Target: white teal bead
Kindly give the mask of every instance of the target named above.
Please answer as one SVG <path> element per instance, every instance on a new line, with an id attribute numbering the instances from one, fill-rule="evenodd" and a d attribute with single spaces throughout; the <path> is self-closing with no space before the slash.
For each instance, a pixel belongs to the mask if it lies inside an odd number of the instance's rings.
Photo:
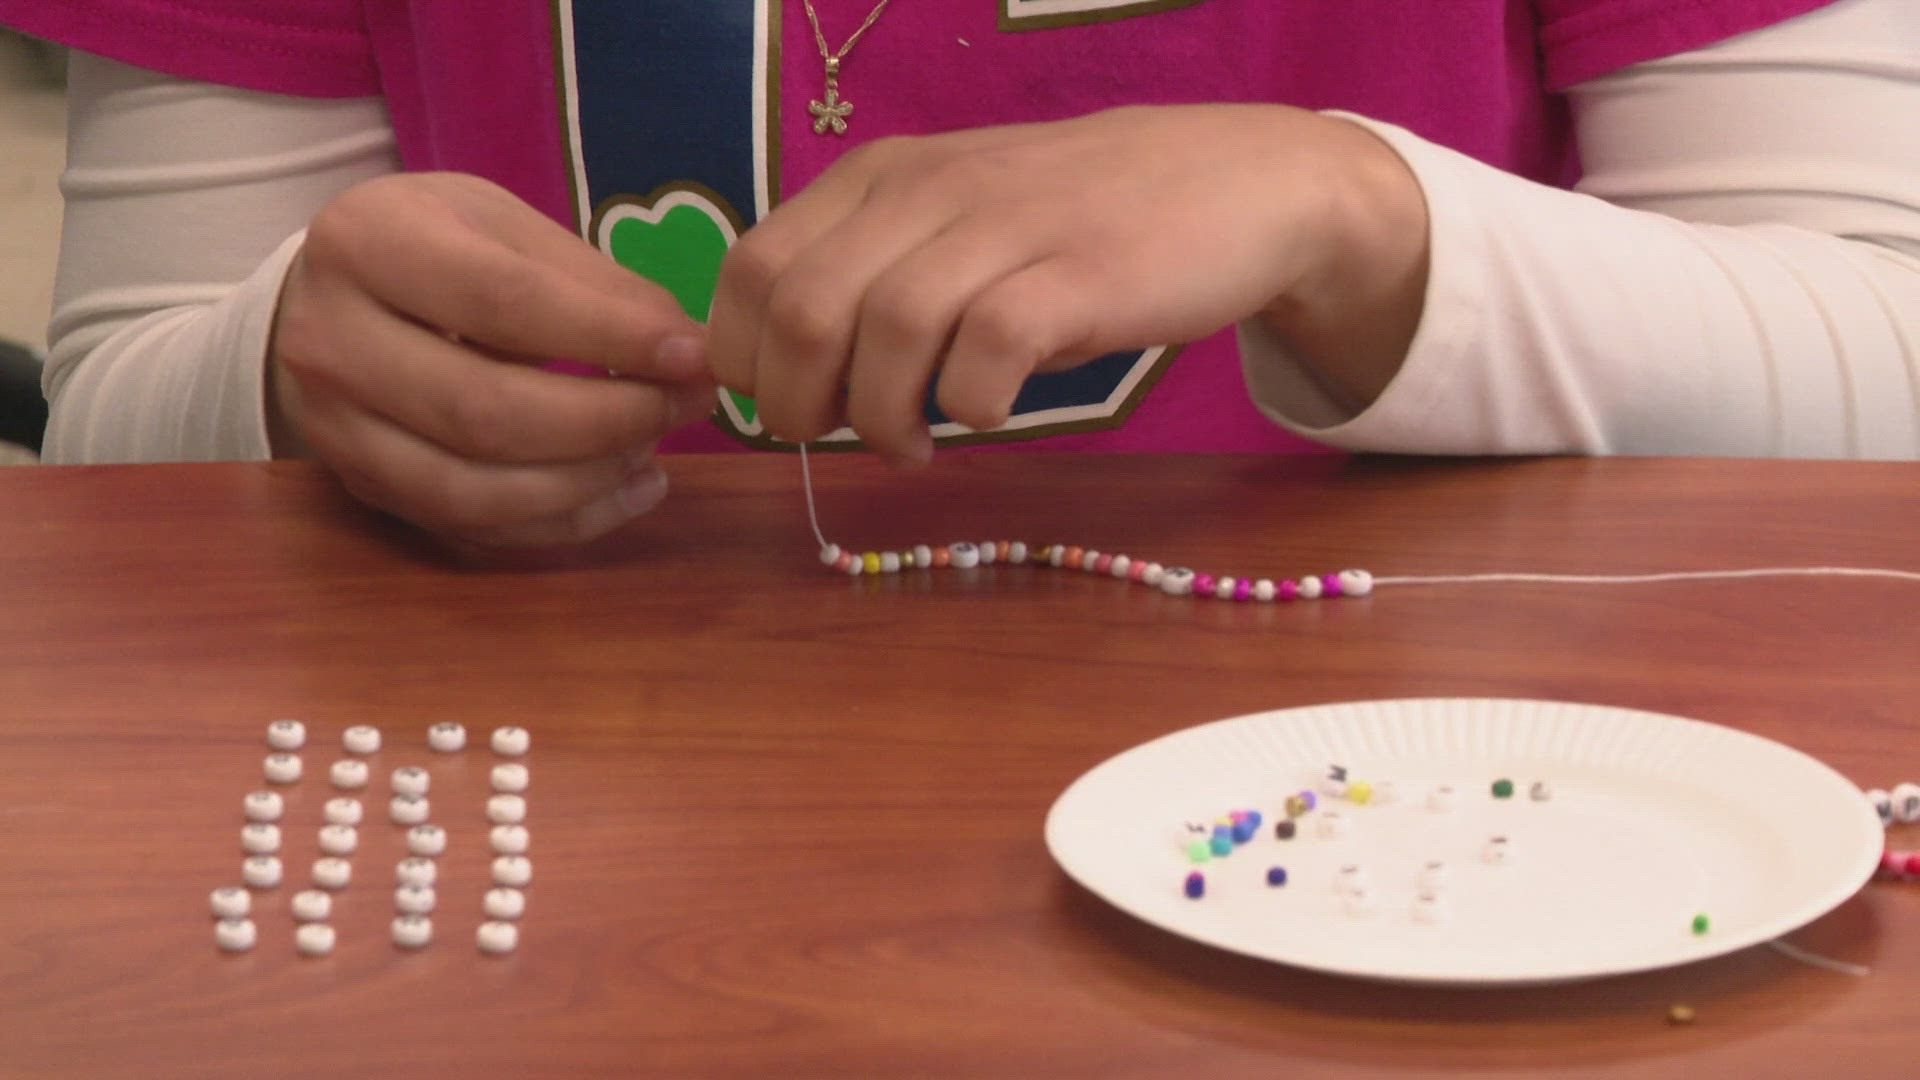
<path id="1" fill-rule="evenodd" d="M 1194 571 L 1185 567 L 1165 568 L 1159 579 L 1159 588 L 1169 596 L 1186 596 L 1192 592 L 1196 575 Z"/>
<path id="2" fill-rule="evenodd" d="M 394 770 L 391 779 L 391 788 L 396 794 L 419 796 L 427 795 L 430 785 L 430 776 L 425 769 L 413 766 L 406 766 Z"/>
<path id="3" fill-rule="evenodd" d="M 235 919 L 247 916 L 251 909 L 251 893 L 244 888 L 233 886 L 227 886 L 212 890 L 210 897 L 210 906 L 212 914 L 217 918 L 226 919 Z"/>
<path id="4" fill-rule="evenodd" d="M 390 819 L 394 824 L 409 826 L 416 825 L 426 822 L 430 815 L 430 802 L 424 796 L 401 794 L 391 797 L 389 805 Z"/>
<path id="5" fill-rule="evenodd" d="M 242 877 L 246 884 L 255 888 L 272 888 L 278 886 L 283 877 L 283 867 L 280 859 L 272 855 L 254 855 L 242 860 Z"/>
<path id="6" fill-rule="evenodd" d="M 832 566 L 840 557 L 842 550 L 839 545 L 830 543 L 821 548 L 819 558 L 823 565 Z"/>
<path id="7" fill-rule="evenodd" d="M 430 912 L 436 907 L 437 895 L 433 887 L 426 885 L 400 884 L 395 891 L 395 905 L 398 912 L 409 914 L 425 914 Z"/>
<path id="8" fill-rule="evenodd" d="M 1321 598 L 1323 591 L 1323 583 L 1317 576 L 1306 576 L 1297 580 L 1298 598 L 1309 600 Z"/>
<path id="9" fill-rule="evenodd" d="M 243 850 L 249 854 L 273 854 L 279 851 L 282 841 L 281 829 L 276 825 L 264 822 L 251 822 L 244 826 L 241 832 L 241 842 Z"/>
<path id="10" fill-rule="evenodd" d="M 298 782 L 302 773 L 302 760 L 298 755 L 285 752 L 276 752 L 266 756 L 263 763 L 264 778 L 270 783 L 284 785 Z"/>
<path id="11" fill-rule="evenodd" d="M 1870 789 L 1865 794 L 1868 801 L 1874 808 L 1883 826 L 1889 826 L 1895 822 L 1896 818 L 1890 794 L 1888 791 L 1880 789 Z"/>
<path id="12" fill-rule="evenodd" d="M 356 850 L 358 840 L 357 829 L 351 825 L 332 824 L 321 827 L 318 836 L 318 846 L 321 851 L 330 855 L 347 855 Z"/>
<path id="13" fill-rule="evenodd" d="M 489 836 L 491 848 L 498 854 L 507 855 L 518 855 L 525 854 L 530 844 L 530 833 L 524 826 L 516 824 L 503 824 L 492 827 Z"/>
<path id="14" fill-rule="evenodd" d="M 377 728 L 369 725 L 355 725 L 346 729 L 343 734 L 343 745 L 348 753 L 359 755 L 369 755 L 379 751 L 381 744 L 381 734 Z"/>
<path id="15" fill-rule="evenodd" d="M 1214 596 L 1219 599 L 1232 599 L 1237 587 L 1237 579 L 1230 576 L 1222 575 L 1215 581 Z"/>
<path id="16" fill-rule="evenodd" d="M 963 569 L 969 569 L 977 567 L 980 562 L 980 553 L 977 546 L 969 542 L 962 541 L 948 545 L 950 564 L 953 568 Z"/>
<path id="17" fill-rule="evenodd" d="M 334 762 L 330 770 L 331 783 L 337 788 L 351 790 L 365 787 L 368 781 L 369 770 L 366 762 L 355 758 L 349 758 Z"/>
<path id="18" fill-rule="evenodd" d="M 1337 576 L 1344 597 L 1363 597 L 1369 595 L 1373 589 L 1374 583 L 1373 577 L 1368 571 L 1359 569 L 1347 569 L 1339 572 Z"/>
<path id="19" fill-rule="evenodd" d="M 491 772 L 491 785 L 496 792 L 509 793 L 520 793 L 525 791 L 529 784 L 529 774 L 526 766 L 519 763 L 506 763 L 494 767 Z"/>
<path id="20" fill-rule="evenodd" d="M 476 941 L 480 951 L 490 954 L 503 954 L 511 952 L 518 946 L 518 930 L 515 923 L 503 921 L 489 921 L 481 924 L 476 933 Z"/>
<path id="21" fill-rule="evenodd" d="M 432 859 L 419 856 L 410 856 L 399 861 L 396 867 L 396 878 L 402 885 L 432 885 L 437 877 L 437 865 Z"/>
<path id="22" fill-rule="evenodd" d="M 494 729 L 490 739 L 492 750 L 501 756 L 517 757 L 525 755 L 530 748 L 530 734 L 526 728 L 518 726 L 505 726 Z"/>
<path id="23" fill-rule="evenodd" d="M 312 880 L 315 885 L 323 889 L 334 890 L 344 888 L 350 883 L 352 875 L 351 863 L 347 859 L 331 856 L 316 859 L 312 868 Z"/>
<path id="24" fill-rule="evenodd" d="M 519 855 L 501 855 L 494 859 L 491 866 L 492 876 L 496 885 L 513 888 L 523 888 L 530 883 L 532 872 L 531 862 L 527 857 Z"/>
<path id="25" fill-rule="evenodd" d="M 1028 545 L 1023 541 L 1010 541 L 1007 562 L 1015 564 L 1023 563 L 1027 561 L 1029 553 Z"/>
<path id="26" fill-rule="evenodd" d="M 249 793 L 243 800 L 243 813 L 248 820 L 259 822 L 274 822 L 279 820 L 284 812 L 284 800 L 280 794 L 266 789 Z"/>
<path id="27" fill-rule="evenodd" d="M 252 949 L 257 942 L 257 928 L 250 919 L 242 917 L 221 920 L 215 924 L 216 943 L 219 949 L 230 952 L 244 952 Z"/>
<path id="28" fill-rule="evenodd" d="M 524 822 L 527 810 L 526 800 L 522 796 L 510 794 L 495 794 L 488 799 L 486 810 L 488 819 L 495 824 L 518 824 Z"/>
<path id="29" fill-rule="evenodd" d="M 1156 562 L 1149 562 L 1143 571 L 1140 579 L 1143 584 L 1149 587 L 1160 587 L 1164 580 L 1165 568 Z"/>
<path id="30" fill-rule="evenodd" d="M 451 753 L 464 749 L 467 738 L 466 730 L 462 724 L 455 722 L 439 722 L 430 726 L 428 733 L 429 747 L 436 752 Z"/>
<path id="31" fill-rule="evenodd" d="M 266 738 L 270 748 L 285 751 L 297 750 L 304 745 L 306 738 L 306 727 L 301 721 L 290 719 L 275 720 L 268 725 Z"/>
<path id="32" fill-rule="evenodd" d="M 331 915 L 332 897 L 329 892 L 318 889 L 301 890 L 293 896 L 290 905 L 292 916 L 298 922 L 326 922 Z"/>
<path id="33" fill-rule="evenodd" d="M 1132 560 L 1127 554 L 1118 554 L 1113 557 L 1109 567 L 1109 572 L 1112 577 L 1125 579 L 1131 570 Z"/>
<path id="34" fill-rule="evenodd" d="M 900 554 L 889 551 L 881 554 L 881 572 L 890 574 L 899 572 L 902 564 Z"/>
<path id="35" fill-rule="evenodd" d="M 483 902 L 484 913 L 492 920 L 517 920 L 524 914 L 526 903 L 525 894 L 516 888 L 495 887 L 486 893 Z"/>
<path id="36" fill-rule="evenodd" d="M 325 923 L 316 922 L 299 925 L 295 934 L 296 947 L 303 956 L 323 956 L 332 952 L 336 943 L 336 933 L 333 927 Z"/>
<path id="37" fill-rule="evenodd" d="M 414 855 L 429 857 L 436 857 L 444 853 L 447 845 L 447 834 L 441 826 L 430 824 L 415 825 L 407 831 L 407 849 Z"/>
<path id="38" fill-rule="evenodd" d="M 391 935 L 396 946 L 408 949 L 419 949 L 430 943 L 433 933 L 433 927 L 430 919 L 420 914 L 400 914 L 393 919 L 391 925 Z"/>
<path id="39" fill-rule="evenodd" d="M 1910 782 L 1903 782 L 1895 786 L 1890 792 L 1890 796 L 1896 820 L 1902 823 L 1913 823 L 1920 820 L 1920 786 Z"/>
<path id="40" fill-rule="evenodd" d="M 1260 578 L 1253 584 L 1252 594 L 1255 600 L 1261 602 L 1272 602 L 1278 593 L 1275 583 L 1270 579 Z"/>
<path id="41" fill-rule="evenodd" d="M 929 545 L 922 544 L 914 546 L 912 550 L 915 566 L 921 568 L 931 568 L 933 561 L 933 552 Z"/>
<path id="42" fill-rule="evenodd" d="M 328 800 L 323 809 L 323 815 L 326 822 L 330 824 L 356 826 L 363 820 L 363 808 L 360 800 L 350 797 L 337 797 Z"/>

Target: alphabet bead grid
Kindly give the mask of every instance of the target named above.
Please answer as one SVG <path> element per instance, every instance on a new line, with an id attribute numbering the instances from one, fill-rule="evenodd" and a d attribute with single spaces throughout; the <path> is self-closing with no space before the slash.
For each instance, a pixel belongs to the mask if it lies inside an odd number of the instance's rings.
<path id="1" fill-rule="evenodd" d="M 494 765 L 484 808 L 493 863 L 474 940 L 482 954 L 499 955 L 516 951 L 533 864 L 524 856 L 530 845 L 525 793 L 530 781 L 528 766 L 517 760 Z M 448 849 L 450 830 L 429 820 L 430 773 L 423 767 L 404 765 L 392 771 L 389 814 L 410 854 L 397 862 L 391 937 L 396 950 L 416 951 L 426 947 L 435 935 L 429 913 L 436 908 L 437 858 Z M 247 952 L 258 944 L 259 928 L 252 919 L 253 891 L 278 888 L 286 873 L 279 854 L 289 802 L 279 791 L 262 788 L 242 798 L 242 885 L 221 886 L 208 893 L 218 949 L 231 953 Z M 339 936 L 331 922 L 335 893 L 350 887 L 364 809 L 360 799 L 342 795 L 321 803 L 317 845 L 321 855 L 312 863 L 311 884 L 288 899 L 296 953 L 306 957 L 324 957 L 334 952 Z M 283 718 L 266 725 L 266 740 L 271 751 L 262 764 L 265 780 L 279 788 L 302 780 L 301 750 L 309 734 L 305 722 Z M 342 731 L 341 744 L 349 756 L 330 765 L 326 778 L 335 788 L 358 789 L 369 786 L 369 757 L 381 750 L 382 733 L 370 725 L 355 725 Z M 527 754 L 532 739 L 526 728 L 507 724 L 492 731 L 487 748 L 501 757 L 520 758 Z M 458 753 L 468 745 L 464 725 L 443 720 L 428 727 L 426 744 L 438 755 Z"/>

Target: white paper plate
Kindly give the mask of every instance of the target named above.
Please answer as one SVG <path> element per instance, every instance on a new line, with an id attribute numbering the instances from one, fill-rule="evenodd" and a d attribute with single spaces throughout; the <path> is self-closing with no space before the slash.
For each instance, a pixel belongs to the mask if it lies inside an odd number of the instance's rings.
<path id="1" fill-rule="evenodd" d="M 1577 980 L 1682 964 L 1761 943 L 1806 924 L 1851 896 L 1875 871 L 1885 838 L 1877 816 L 1856 787 L 1829 767 L 1780 743 L 1701 721 L 1617 708 L 1522 700 L 1422 699 L 1338 704 L 1254 714 L 1179 731 L 1121 753 L 1084 774 L 1054 802 L 1045 828 L 1049 849 L 1067 874 L 1116 907 L 1174 933 L 1239 953 L 1330 973 L 1409 983 L 1488 986 Z M 1357 779 L 1393 782 L 1398 798 L 1388 806 L 1340 804 L 1350 826 L 1345 840 L 1315 839 L 1309 813 L 1297 840 L 1274 837 L 1286 795 L 1314 784 L 1336 762 Z M 1179 842 L 1186 822 L 1211 822 L 1232 809 L 1257 809 L 1266 819 L 1258 835 L 1228 857 L 1193 866 Z M 1433 925 L 1412 918 L 1419 869 L 1435 858 L 1447 863 L 1446 918 Z M 1340 866 L 1362 866 L 1375 904 L 1372 914 L 1349 914 L 1333 885 Z M 1425 795 L 1443 782 L 1458 790 L 1455 810 L 1430 810 Z M 1493 835 L 1510 837 L 1506 864 L 1488 866 L 1479 856 Z M 1207 876 L 1206 897 L 1188 900 L 1182 882 L 1196 868 Z M 1503 776 L 1517 784 L 1513 799 L 1494 799 L 1490 784 Z M 1273 864 L 1287 868 L 1288 884 L 1271 889 L 1265 874 Z M 1535 779 L 1550 785 L 1549 801 L 1527 797 Z M 1696 936 L 1690 924 L 1700 912 L 1710 916 L 1710 932 Z"/>

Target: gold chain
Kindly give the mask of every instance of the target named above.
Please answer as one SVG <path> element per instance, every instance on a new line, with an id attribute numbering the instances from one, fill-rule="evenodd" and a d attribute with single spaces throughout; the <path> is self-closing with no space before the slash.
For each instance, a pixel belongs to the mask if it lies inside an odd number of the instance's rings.
<path id="1" fill-rule="evenodd" d="M 840 99 L 838 91 L 838 77 L 842 61 L 862 37 L 878 20 L 892 0 L 880 0 L 861 24 L 837 51 L 830 51 L 822 30 L 812 0 L 803 0 L 803 5 L 825 67 L 825 99 L 809 102 L 809 112 L 816 118 L 812 128 L 816 134 L 825 134 L 829 131 L 836 135 L 844 135 L 847 129 L 846 119 L 853 111 L 853 103 Z"/>

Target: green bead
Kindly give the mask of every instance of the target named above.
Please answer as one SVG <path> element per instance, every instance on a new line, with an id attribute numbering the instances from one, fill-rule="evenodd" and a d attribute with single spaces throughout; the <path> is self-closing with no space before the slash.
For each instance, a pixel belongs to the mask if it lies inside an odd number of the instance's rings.
<path id="1" fill-rule="evenodd" d="M 1694 915 L 1691 924 L 1692 933 L 1697 936 L 1705 935 L 1710 930 L 1710 918 L 1704 913 Z"/>
<path id="2" fill-rule="evenodd" d="M 1495 798 L 1505 799 L 1511 797 L 1514 791 L 1514 785 L 1511 780 L 1503 778 L 1495 781 L 1492 786 L 1492 793 Z"/>
<path id="3" fill-rule="evenodd" d="M 1187 854 L 1193 863 L 1205 863 L 1211 858 L 1211 843 L 1205 839 L 1197 839 L 1190 842 L 1187 846 Z"/>

